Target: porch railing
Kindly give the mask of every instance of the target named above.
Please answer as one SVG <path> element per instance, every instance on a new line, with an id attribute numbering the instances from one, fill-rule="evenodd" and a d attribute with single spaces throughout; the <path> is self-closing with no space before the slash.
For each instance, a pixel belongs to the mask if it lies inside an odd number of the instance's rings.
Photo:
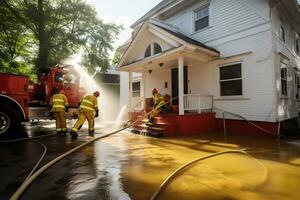
<path id="1" fill-rule="evenodd" d="M 136 112 L 143 111 L 145 107 L 145 98 L 143 97 L 133 97 L 132 100 L 132 111 Z"/>
<path id="2" fill-rule="evenodd" d="M 185 95 L 184 96 L 184 110 L 187 111 L 194 111 L 198 112 L 198 113 L 211 111 L 213 107 L 213 96 L 211 95 L 190 94 L 189 94 Z"/>

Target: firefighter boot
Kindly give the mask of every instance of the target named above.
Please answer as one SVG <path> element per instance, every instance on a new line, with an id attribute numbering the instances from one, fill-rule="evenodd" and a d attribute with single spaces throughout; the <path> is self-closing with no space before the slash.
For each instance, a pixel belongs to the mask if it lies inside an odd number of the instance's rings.
<path id="1" fill-rule="evenodd" d="M 61 134 L 62 136 L 66 136 L 67 132 L 67 128 L 62 128 Z"/>
<path id="2" fill-rule="evenodd" d="M 94 130 L 89 130 L 89 135 L 90 137 L 94 137 Z"/>
<path id="3" fill-rule="evenodd" d="M 78 133 L 74 130 L 71 130 L 70 135 L 71 133 L 71 137 L 72 139 L 76 139 L 78 137 Z"/>
<path id="4" fill-rule="evenodd" d="M 153 117 L 149 117 L 148 121 L 146 125 L 150 127 L 153 126 L 154 118 Z"/>

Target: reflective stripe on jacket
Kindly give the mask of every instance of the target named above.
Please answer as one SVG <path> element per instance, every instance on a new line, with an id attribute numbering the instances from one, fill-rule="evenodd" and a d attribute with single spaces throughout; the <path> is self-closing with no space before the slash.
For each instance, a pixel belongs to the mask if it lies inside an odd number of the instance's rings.
<path id="1" fill-rule="evenodd" d="M 161 108 L 165 103 L 164 99 L 163 95 L 162 97 L 160 93 L 156 93 L 153 97 L 154 108 L 155 107 L 160 107 Z"/>
<path id="2" fill-rule="evenodd" d="M 93 112 L 93 111 L 98 109 L 97 98 L 93 95 L 86 95 L 86 97 L 85 95 L 81 101 L 81 103 L 79 109 L 83 111 L 92 112 Z"/>
<path id="3" fill-rule="evenodd" d="M 51 113 L 52 112 L 56 112 L 63 111 L 65 110 L 65 106 L 68 106 L 68 101 L 67 97 L 63 94 L 54 94 L 50 100 L 50 105 L 52 105 Z"/>

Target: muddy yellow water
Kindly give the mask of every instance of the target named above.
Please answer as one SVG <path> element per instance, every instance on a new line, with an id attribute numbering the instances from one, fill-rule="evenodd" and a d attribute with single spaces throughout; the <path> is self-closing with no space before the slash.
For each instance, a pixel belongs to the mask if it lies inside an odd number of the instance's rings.
<path id="1" fill-rule="evenodd" d="M 69 199 L 84 198 L 88 192 L 108 197 L 106 199 L 135 199 L 139 200 L 150 199 L 163 181 L 179 167 L 193 160 L 220 152 L 248 148 L 247 153 L 225 153 L 196 163 L 177 174 L 160 192 L 156 199 L 200 199 L 215 200 L 219 199 L 250 200 L 268 200 L 299 199 L 300 181 L 300 141 L 278 141 L 270 138 L 246 137 L 233 137 L 224 142 L 221 137 L 205 136 L 189 138 L 166 138 L 160 139 L 145 137 L 124 132 L 95 143 L 80 152 L 91 159 L 88 164 L 72 170 L 73 175 L 65 195 Z M 88 172 L 85 173 L 85 168 L 89 168 Z"/>

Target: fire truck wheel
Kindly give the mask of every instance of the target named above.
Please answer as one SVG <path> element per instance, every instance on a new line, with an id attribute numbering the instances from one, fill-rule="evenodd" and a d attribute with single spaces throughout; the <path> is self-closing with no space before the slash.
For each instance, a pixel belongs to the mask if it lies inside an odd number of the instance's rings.
<path id="1" fill-rule="evenodd" d="M 4 135 L 8 133 L 18 127 L 20 121 L 16 112 L 12 107 L 5 105 L 7 106 L 0 106 L 0 135 Z"/>

